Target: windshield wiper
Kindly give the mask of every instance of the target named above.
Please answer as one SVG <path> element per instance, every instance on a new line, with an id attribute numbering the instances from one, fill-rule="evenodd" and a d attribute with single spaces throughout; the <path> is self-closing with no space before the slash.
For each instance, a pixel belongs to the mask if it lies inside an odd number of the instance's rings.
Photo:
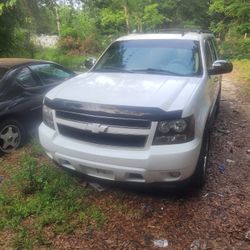
<path id="1" fill-rule="evenodd" d="M 149 73 L 162 74 L 169 75 L 180 76 L 184 76 L 184 75 L 176 73 L 176 72 L 169 71 L 160 69 L 152 68 L 147 68 L 145 69 L 135 69 L 132 71 L 136 72 Z"/>
<path id="2" fill-rule="evenodd" d="M 95 72 L 115 72 L 134 73 L 133 71 L 124 69 L 119 67 L 109 66 L 104 66 L 104 67 L 97 69 L 92 70 Z"/>

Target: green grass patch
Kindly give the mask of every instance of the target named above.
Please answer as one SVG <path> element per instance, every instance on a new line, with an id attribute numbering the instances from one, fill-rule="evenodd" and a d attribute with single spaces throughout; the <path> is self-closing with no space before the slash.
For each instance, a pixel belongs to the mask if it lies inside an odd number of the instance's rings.
<path id="1" fill-rule="evenodd" d="M 12 243 L 12 247 L 20 249 L 31 249 L 35 245 L 49 245 L 50 243 L 46 238 L 43 233 L 48 227 L 55 234 L 71 234 L 75 229 L 83 224 L 92 228 L 97 228 L 101 227 L 105 224 L 106 220 L 105 214 L 98 208 L 92 205 L 88 200 L 91 190 L 80 186 L 76 178 L 56 167 L 41 157 L 42 151 L 36 141 L 32 141 L 32 147 L 28 146 L 28 151 L 24 153 L 20 161 L 14 165 L 15 172 L 11 170 L 12 166 L 8 165 L 9 172 L 12 173 L 12 177 L 3 181 L 0 186 L 0 230 L 10 230 L 16 233 L 16 236 Z"/>
<path id="2" fill-rule="evenodd" d="M 106 222 L 106 218 L 103 212 L 99 209 L 93 206 L 91 206 L 87 208 L 86 211 L 82 212 L 79 213 L 79 220 L 84 222 L 86 224 L 92 227 L 93 228 L 99 228 L 103 226 Z"/>
<path id="3" fill-rule="evenodd" d="M 248 95 L 250 95 L 250 59 L 245 59 L 241 60 L 235 60 L 233 61 L 234 69 L 236 76 L 237 81 L 243 84 L 244 88 L 244 92 Z"/>
<path id="4" fill-rule="evenodd" d="M 220 43 L 220 49 L 222 56 L 223 54 L 222 58 L 235 59 L 250 59 L 250 38 L 246 38 L 244 39 L 240 37 L 236 38 L 237 37 L 230 37 L 225 41 Z"/>
<path id="5" fill-rule="evenodd" d="M 35 59 L 39 59 L 53 61 L 66 67 L 72 70 L 79 71 L 83 71 L 83 65 L 85 60 L 85 56 L 79 55 L 68 55 L 64 52 L 60 50 L 57 48 L 49 48 L 45 49 L 39 48 L 41 49 L 37 49 L 35 53 Z"/>

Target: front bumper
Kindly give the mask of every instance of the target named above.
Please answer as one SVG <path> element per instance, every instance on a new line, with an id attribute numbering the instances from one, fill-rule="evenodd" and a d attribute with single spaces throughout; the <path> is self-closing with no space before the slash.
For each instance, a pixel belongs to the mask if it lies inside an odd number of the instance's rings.
<path id="1" fill-rule="evenodd" d="M 44 148 L 48 156 L 64 167 L 80 172 L 87 175 L 103 179 L 118 181 L 143 182 L 145 183 L 162 182 L 171 182 L 182 181 L 189 178 L 194 172 L 198 159 L 201 145 L 201 141 L 197 139 L 187 143 L 173 145 L 159 146 L 152 146 L 144 149 L 117 147 L 98 145 L 84 142 L 62 136 L 42 123 L 39 128 L 39 136 L 41 144 Z"/>

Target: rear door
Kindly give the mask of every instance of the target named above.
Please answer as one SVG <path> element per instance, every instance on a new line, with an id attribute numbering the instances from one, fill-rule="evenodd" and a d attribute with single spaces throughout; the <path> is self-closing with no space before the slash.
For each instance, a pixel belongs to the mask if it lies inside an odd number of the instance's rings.
<path id="1" fill-rule="evenodd" d="M 30 112 L 37 117 L 37 118 L 41 116 L 41 108 L 45 90 L 45 88 L 40 79 L 35 75 L 34 75 L 27 65 L 17 70 L 13 79 L 15 83 L 13 84 L 17 85 L 17 90 L 19 84 L 19 89 L 22 89 L 19 96 L 16 96 L 18 107 L 18 109 L 22 110 L 22 112 L 26 112 L 30 113 Z"/>

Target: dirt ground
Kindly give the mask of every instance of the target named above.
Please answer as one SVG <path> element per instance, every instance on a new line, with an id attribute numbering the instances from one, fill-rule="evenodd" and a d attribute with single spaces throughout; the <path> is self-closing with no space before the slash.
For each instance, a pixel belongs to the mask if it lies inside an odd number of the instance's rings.
<path id="1" fill-rule="evenodd" d="M 211 146 L 207 182 L 204 188 L 199 191 L 188 189 L 180 191 L 167 190 L 150 190 L 142 191 L 113 186 L 106 186 L 104 191 L 100 192 L 96 191 L 91 197 L 93 203 L 105 213 L 107 221 L 102 228 L 94 229 L 83 227 L 76 230 L 73 234 L 65 235 L 51 236 L 52 249 L 157 249 L 156 243 L 167 249 L 189 249 L 196 250 L 207 249 L 250 250 L 250 141 L 250 101 L 241 97 L 238 84 L 235 84 L 232 75 L 227 75 L 224 79 L 220 112 L 214 126 L 211 136 Z"/>

